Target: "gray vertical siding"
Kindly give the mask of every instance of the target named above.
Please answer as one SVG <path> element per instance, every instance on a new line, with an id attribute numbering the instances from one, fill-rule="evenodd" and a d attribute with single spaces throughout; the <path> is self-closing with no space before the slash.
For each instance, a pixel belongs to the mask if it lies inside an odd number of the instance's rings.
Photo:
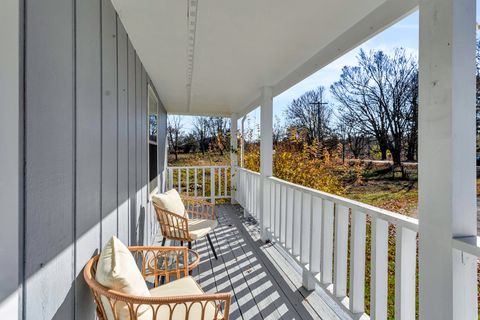
<path id="1" fill-rule="evenodd" d="M 118 131 L 118 151 L 117 155 L 118 165 L 118 199 L 117 203 L 118 211 L 118 235 L 119 239 L 126 243 L 128 242 L 129 226 L 128 193 L 128 116 L 128 95 L 127 88 L 128 84 L 127 35 L 125 29 L 118 18 L 117 29 L 117 33 L 118 89 L 118 123 L 117 127 Z"/>
<path id="2" fill-rule="evenodd" d="M 148 77 L 110 1 L 80 0 L 48 0 L 40 2 L 28 0 L 26 4 L 25 59 L 25 233 L 24 271 L 25 275 L 23 307 L 26 319 L 95 319 L 95 313 L 90 294 L 82 278 L 82 269 L 87 260 L 98 252 L 111 235 L 115 235 L 128 244 L 145 243 L 152 239 L 152 233 L 156 229 L 151 209 L 147 204 L 147 93 Z M 166 126 L 166 112 L 161 106 L 159 123 Z M 158 131 L 164 134 L 166 128 L 160 127 Z M 160 164 L 159 172 L 164 170 Z"/>
<path id="3" fill-rule="evenodd" d="M 25 129 L 26 147 L 25 208 L 25 291 L 25 315 L 27 319 L 71 319 L 74 313 L 74 295 L 73 291 L 74 273 L 74 172 L 75 131 L 74 96 L 74 11 L 73 0 L 55 0 L 31 1 L 26 3 L 26 30 Z M 55 18 L 51 19 L 54 11 Z"/>
<path id="4" fill-rule="evenodd" d="M 147 192 L 148 188 L 147 165 L 148 162 L 147 157 L 148 142 L 147 129 L 147 120 L 141 122 L 141 141 L 147 141 L 147 143 L 141 143 L 141 176 L 140 180 L 142 193 L 142 207 L 144 219 L 144 223 L 141 224 L 144 228 L 143 232 L 143 244 L 149 243 L 149 227 L 148 229 L 150 218 L 149 211 L 146 210 L 147 206 Z M 148 119 L 147 100 L 147 94 L 148 90 L 147 83 L 147 79 L 145 70 L 143 66 L 141 66 L 141 110 L 141 119 Z"/>
<path id="5" fill-rule="evenodd" d="M 101 84 L 101 48 L 100 3 L 96 0 L 84 0 L 76 2 L 76 138 L 76 187 L 75 191 L 76 207 L 75 217 L 76 221 L 76 254 L 75 269 L 76 273 L 75 298 L 75 307 L 77 319 L 94 319 L 94 309 L 93 302 L 90 298 L 90 292 L 84 282 L 82 272 L 83 265 L 92 255 L 100 250 L 101 212 L 101 145 L 102 114 L 101 103 L 102 99 Z"/>
<path id="6" fill-rule="evenodd" d="M 135 69 L 136 53 L 130 41 L 128 41 L 128 144 L 129 148 L 128 153 L 128 176 L 129 208 L 129 213 L 130 217 L 129 226 L 129 237 L 130 243 L 135 244 L 136 242 L 136 223 L 137 219 L 136 210 L 136 169 L 137 165 L 136 158 L 136 134 L 135 130 L 136 126 L 136 92 Z"/>
<path id="7" fill-rule="evenodd" d="M 101 0 L 102 5 L 101 9 L 102 13 L 102 78 L 102 178 L 102 190 L 101 194 L 102 202 L 102 247 L 112 235 L 117 235 L 118 231 L 117 225 L 118 221 L 117 212 L 117 143 L 118 136 L 117 131 L 117 68 L 116 13 L 110 0 Z"/>
<path id="8" fill-rule="evenodd" d="M 141 196 L 142 192 L 141 179 L 141 172 L 143 167 L 141 153 L 141 128 L 142 124 L 141 117 L 141 85 L 142 87 L 141 78 L 141 64 L 138 56 L 136 56 L 135 63 L 135 81 L 136 85 L 135 90 L 136 94 L 135 109 L 136 116 L 135 127 L 136 146 L 135 150 L 136 158 L 136 188 L 135 195 L 136 209 L 135 232 L 136 236 L 135 240 L 135 244 L 139 245 L 143 245 L 144 227 L 143 229 L 144 221 L 144 215 L 142 209 L 142 200 Z"/>
<path id="9" fill-rule="evenodd" d="M 0 201 L 1 205 L 0 260 L 5 263 L 0 274 L 0 319 L 17 319 L 21 313 L 22 286 L 21 281 L 23 274 L 23 184 L 24 177 L 23 172 L 23 62 L 23 1 L 8 0 L 1 3 L 0 18 L 0 40 L 1 46 L 0 73 L 0 148 L 1 152 L 0 159 Z"/>

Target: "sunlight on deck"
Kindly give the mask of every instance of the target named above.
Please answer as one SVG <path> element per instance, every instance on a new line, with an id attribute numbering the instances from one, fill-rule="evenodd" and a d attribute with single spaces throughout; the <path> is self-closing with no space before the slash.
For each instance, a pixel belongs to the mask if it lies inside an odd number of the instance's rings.
<path id="1" fill-rule="evenodd" d="M 232 292 L 231 319 L 339 319 L 338 315 L 329 308 L 316 292 L 309 292 L 301 286 L 301 275 L 285 258 L 279 250 L 283 250 L 273 243 L 262 243 L 259 239 L 259 229 L 255 220 L 250 218 L 243 218 L 243 210 L 240 206 L 228 205 L 217 205 L 216 209 L 219 225 L 215 231 L 212 238 L 218 254 L 218 260 L 215 260 L 206 240 L 202 239 L 193 244 L 193 248 L 201 255 L 201 261 L 198 268 L 194 270 L 193 275 L 206 292 Z M 159 234 L 155 242 L 160 244 L 162 238 Z"/>

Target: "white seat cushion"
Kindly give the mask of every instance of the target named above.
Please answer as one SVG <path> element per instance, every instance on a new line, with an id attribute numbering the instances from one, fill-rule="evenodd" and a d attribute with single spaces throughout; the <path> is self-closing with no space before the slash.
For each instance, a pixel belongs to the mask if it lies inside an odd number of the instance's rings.
<path id="1" fill-rule="evenodd" d="M 169 308 L 173 308 L 175 304 L 161 306 L 157 316 L 157 320 L 169 319 L 176 320 L 198 320 L 202 319 L 209 320 L 215 319 L 215 314 L 216 308 L 213 302 L 202 302 L 202 304 L 196 302 L 193 306 L 180 304 L 175 307 L 172 318 L 170 318 L 170 312 Z M 166 297 L 204 294 L 204 292 L 194 279 L 191 277 L 186 277 L 179 279 L 152 289 L 150 291 L 152 297 Z M 186 309 L 190 308 L 188 319 L 186 316 Z M 218 318 L 222 317 L 219 312 Z M 204 318 L 202 318 L 202 314 L 204 311 Z"/>
<path id="2" fill-rule="evenodd" d="M 126 246 L 118 239 L 113 236 L 107 243 L 103 249 L 98 260 L 96 273 L 95 277 L 98 282 L 104 286 L 117 291 L 130 295 L 150 297 L 150 293 L 143 277 L 137 265 L 133 256 Z M 128 308 L 124 303 L 117 303 L 116 308 L 116 312 L 119 319 L 130 319 Z M 102 301 L 106 314 L 108 320 L 114 319 L 112 310 L 106 298 L 102 296 Z M 145 307 L 140 307 L 137 314 L 139 316 L 144 316 L 147 320 L 149 312 L 151 317 L 151 312 Z"/>
<path id="3" fill-rule="evenodd" d="M 156 194 L 152 196 L 152 201 L 162 209 L 178 215 L 184 217 L 188 218 L 185 207 L 181 198 L 179 194 L 176 189 L 172 189 L 162 194 Z"/>
<path id="4" fill-rule="evenodd" d="M 217 226 L 217 222 L 216 220 L 208 219 L 189 219 L 188 222 L 189 233 L 191 238 L 195 240 L 201 238 L 210 232 L 214 230 Z"/>

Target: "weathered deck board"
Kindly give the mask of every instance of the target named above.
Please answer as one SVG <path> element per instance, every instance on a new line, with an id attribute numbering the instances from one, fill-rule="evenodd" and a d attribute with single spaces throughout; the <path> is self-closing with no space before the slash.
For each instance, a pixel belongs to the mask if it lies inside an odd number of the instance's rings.
<path id="1" fill-rule="evenodd" d="M 301 276 L 286 255 L 282 253 L 278 244 L 260 242 L 257 223 L 252 219 L 244 219 L 241 207 L 230 205 L 217 205 L 216 210 L 219 225 L 212 235 L 212 239 L 218 256 L 218 261 L 214 257 L 206 239 L 202 239 L 193 243 L 193 249 L 200 253 L 201 259 L 199 266 L 192 274 L 206 292 L 230 292 L 233 294 L 230 319 L 340 319 L 336 312 L 325 303 L 317 292 L 310 292 L 301 287 Z M 161 243 L 161 236 L 157 236 L 156 242 Z M 171 245 L 179 245 L 178 242 Z"/>

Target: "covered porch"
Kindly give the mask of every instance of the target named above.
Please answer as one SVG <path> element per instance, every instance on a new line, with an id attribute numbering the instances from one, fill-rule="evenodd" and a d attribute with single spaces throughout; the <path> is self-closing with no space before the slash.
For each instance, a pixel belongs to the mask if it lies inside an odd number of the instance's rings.
<path id="1" fill-rule="evenodd" d="M 385 0 L 320 2 L 315 0 L 289 1 L 231 1 L 193 0 L 184 1 L 76 0 L 7 0 L 0 10 L 0 39 L 6 54 L 0 62 L 0 139 L 2 154 L 0 193 L 2 207 L 1 242 L 0 259 L 12 262 L 0 272 L 0 319 L 95 319 L 95 307 L 81 273 L 86 262 L 114 235 L 129 245 L 146 245 L 162 241 L 150 196 L 174 187 L 180 192 L 211 200 L 226 199 L 232 204 L 216 205 L 219 224 L 214 236 L 219 249 L 219 260 L 212 259 L 204 241 L 193 244 L 203 257 L 194 276 L 206 291 L 230 291 L 234 296 L 231 319 L 387 319 L 478 319 L 477 261 L 480 254 L 477 234 L 475 95 L 475 0 Z M 278 179 L 273 174 L 273 98 L 415 10 L 419 10 L 419 220 Z M 166 167 L 166 114 L 223 116 L 232 118 L 231 165 L 223 167 Z M 244 133 L 239 121 L 254 108 L 260 107 L 260 173 L 242 168 L 243 142 L 238 146 L 237 133 Z M 149 126 L 152 104 L 156 105 L 157 139 L 151 147 Z M 394 260 L 388 257 L 394 241 Z M 394 298 L 393 310 L 387 301 Z M 394 267 L 394 280 L 388 275 Z"/>

